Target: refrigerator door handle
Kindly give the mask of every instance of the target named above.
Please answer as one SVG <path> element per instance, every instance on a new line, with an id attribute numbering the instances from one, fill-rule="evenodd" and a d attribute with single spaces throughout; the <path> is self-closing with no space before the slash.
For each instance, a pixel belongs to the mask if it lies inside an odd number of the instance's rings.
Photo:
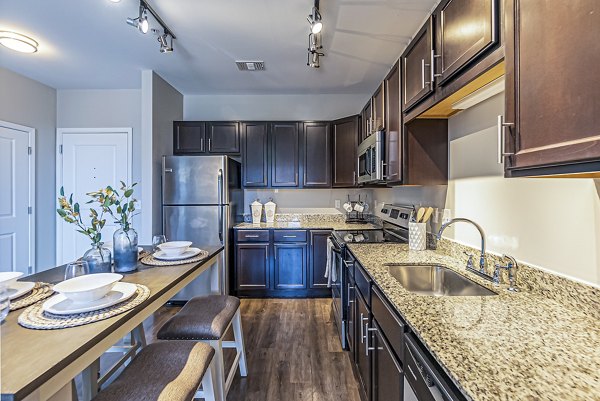
<path id="1" fill-rule="evenodd" d="M 223 214 L 224 210 L 223 203 L 223 170 L 219 168 L 218 173 L 218 191 L 219 213 L 219 220 L 218 224 L 219 228 L 219 238 L 222 243 L 223 241 Z"/>

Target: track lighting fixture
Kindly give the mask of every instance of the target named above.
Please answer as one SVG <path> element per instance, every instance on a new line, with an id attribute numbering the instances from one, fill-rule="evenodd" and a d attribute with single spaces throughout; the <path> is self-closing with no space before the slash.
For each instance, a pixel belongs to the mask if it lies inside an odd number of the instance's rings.
<path id="1" fill-rule="evenodd" d="M 319 0 L 314 0 L 314 4 L 312 8 L 311 13 L 307 18 L 310 25 L 310 32 L 308 36 L 308 44 L 307 65 L 313 68 L 320 68 L 320 57 L 326 55 L 320 51 L 323 48 L 321 40 L 321 33 L 323 25 L 321 15 L 319 11 Z"/>
<path id="2" fill-rule="evenodd" d="M 317 6 L 315 5 L 312 9 L 311 13 L 307 18 L 308 21 L 310 25 L 311 32 L 314 34 L 320 33 L 322 29 L 323 25 L 321 16 Z"/>
<path id="3" fill-rule="evenodd" d="M 176 37 L 159 16 L 145 0 L 140 0 L 139 13 L 138 18 L 127 18 L 126 23 L 138 29 L 142 33 L 146 34 L 150 29 L 148 17 L 148 13 L 152 15 L 154 19 L 163 29 L 163 34 L 161 35 L 159 30 L 154 28 L 152 30 L 153 33 L 158 34 L 158 41 L 160 45 L 160 53 L 168 53 L 173 52 L 173 41 Z"/>

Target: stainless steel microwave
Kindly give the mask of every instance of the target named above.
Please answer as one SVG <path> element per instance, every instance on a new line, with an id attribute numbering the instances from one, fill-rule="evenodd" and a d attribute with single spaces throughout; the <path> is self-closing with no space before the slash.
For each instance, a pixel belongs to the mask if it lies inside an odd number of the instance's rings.
<path id="1" fill-rule="evenodd" d="M 385 135 L 384 131 L 377 131 L 362 141 L 358 148 L 358 183 L 375 183 L 384 181 L 384 167 L 385 163 L 384 158 L 385 144 L 384 135 Z"/>

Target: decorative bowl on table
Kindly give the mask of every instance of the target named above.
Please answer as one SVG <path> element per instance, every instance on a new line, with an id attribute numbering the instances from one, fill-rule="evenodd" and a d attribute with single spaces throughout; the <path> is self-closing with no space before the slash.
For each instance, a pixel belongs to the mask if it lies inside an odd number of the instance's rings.
<path id="1" fill-rule="evenodd" d="M 187 251 L 190 246 L 192 245 L 192 241 L 169 241 L 171 242 L 166 242 L 158 245 L 158 248 L 163 252 L 165 256 L 177 256 L 182 254 Z"/>
<path id="2" fill-rule="evenodd" d="M 74 302 L 79 303 L 93 302 L 105 296 L 123 277 L 121 274 L 111 273 L 99 273 L 95 274 L 90 274 L 73 278 L 59 283 L 54 286 L 54 291 L 58 292 Z"/>

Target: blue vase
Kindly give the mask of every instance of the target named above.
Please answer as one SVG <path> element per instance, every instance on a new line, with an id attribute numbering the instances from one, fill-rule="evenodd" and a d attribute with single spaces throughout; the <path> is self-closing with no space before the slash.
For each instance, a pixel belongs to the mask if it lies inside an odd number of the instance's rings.
<path id="1" fill-rule="evenodd" d="M 138 255 L 138 234 L 133 228 L 129 228 L 126 230 L 119 228 L 113 235 L 114 268 L 114 272 L 123 273 L 134 271 L 137 269 Z"/>

